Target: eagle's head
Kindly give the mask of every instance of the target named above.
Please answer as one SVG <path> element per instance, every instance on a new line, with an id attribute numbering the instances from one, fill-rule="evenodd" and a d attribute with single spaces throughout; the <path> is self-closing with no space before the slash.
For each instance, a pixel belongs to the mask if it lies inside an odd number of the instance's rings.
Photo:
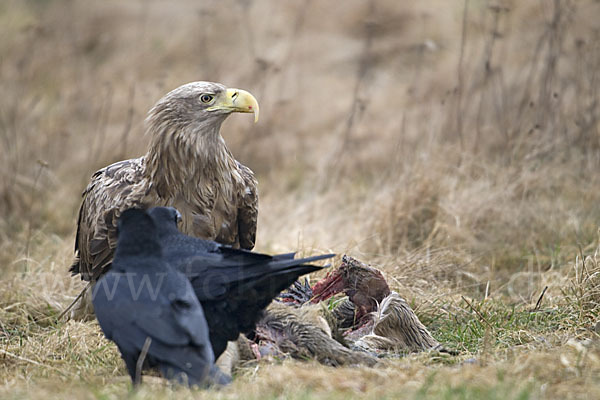
<path id="1" fill-rule="evenodd" d="M 234 112 L 249 113 L 254 113 L 256 123 L 259 115 L 259 104 L 252 94 L 244 90 L 226 87 L 218 83 L 199 81 L 183 85 L 173 90 L 160 99 L 150 111 L 147 120 L 150 126 L 158 129 L 167 127 L 179 129 L 186 128 L 203 131 L 213 126 L 218 127 L 223 120 L 230 114 Z"/>
<path id="2" fill-rule="evenodd" d="M 192 181 L 197 185 L 206 180 L 219 184 L 224 183 L 219 181 L 227 169 L 235 165 L 235 161 L 227 149 L 219 132 L 222 123 L 228 115 L 234 112 L 253 113 L 257 121 L 259 114 L 258 101 L 248 92 L 240 89 L 228 88 L 221 84 L 201 81 L 185 84 L 173 90 L 160 99 L 148 113 L 147 121 L 147 133 L 152 137 L 145 160 L 146 164 L 145 174 L 160 197 L 168 198 L 190 188 L 189 195 L 196 196 L 198 192 L 197 187 L 188 183 Z"/>

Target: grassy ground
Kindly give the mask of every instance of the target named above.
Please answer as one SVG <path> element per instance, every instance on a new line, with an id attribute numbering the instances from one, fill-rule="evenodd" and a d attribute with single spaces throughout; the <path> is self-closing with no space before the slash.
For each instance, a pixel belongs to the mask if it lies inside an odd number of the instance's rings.
<path id="1" fill-rule="evenodd" d="M 109 398 L 343 398 L 591 398 L 600 397 L 600 343 L 598 339 L 600 182 L 600 32 L 597 27 L 600 5 L 597 1 L 425 1 L 415 2 L 346 0 L 342 3 L 301 0 L 277 2 L 259 0 L 207 2 L 115 1 L 7 1 L 0 2 L 0 359 L 0 398 Z M 218 392 L 188 391 L 151 378 L 139 391 L 133 393 L 116 348 L 104 339 L 96 323 L 57 322 L 56 317 L 84 285 L 68 276 L 79 195 L 93 171 L 113 161 L 144 153 L 143 115 L 161 95 L 180 84 L 195 80 L 213 80 L 252 91 L 261 104 L 261 121 L 253 127 L 248 116 L 233 115 L 221 129 L 234 155 L 258 174 L 261 194 L 257 250 L 347 253 L 382 268 L 393 288 L 406 297 L 437 340 L 461 353 L 457 358 L 428 353 L 384 360 L 378 368 L 328 368 L 304 361 L 261 362 L 238 369 L 233 385 Z"/>

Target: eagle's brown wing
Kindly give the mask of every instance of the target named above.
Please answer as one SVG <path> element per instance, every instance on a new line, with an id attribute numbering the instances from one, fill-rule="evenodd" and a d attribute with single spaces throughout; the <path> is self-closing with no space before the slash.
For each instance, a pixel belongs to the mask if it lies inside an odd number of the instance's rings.
<path id="1" fill-rule="evenodd" d="M 255 242 L 257 225 L 258 211 L 258 183 L 254 176 L 252 170 L 238 162 L 237 164 L 244 182 L 245 186 L 238 211 L 238 228 L 239 244 L 241 248 L 250 250 L 254 248 Z"/>
<path id="2" fill-rule="evenodd" d="M 70 270 L 75 276 L 78 272 L 84 280 L 96 280 L 111 264 L 116 243 L 116 229 L 118 217 L 122 211 L 132 207 L 146 208 L 148 203 L 149 184 L 142 178 L 145 164 L 143 157 L 118 162 L 101 169 L 93 175 L 91 181 L 83 193 L 83 199 L 79 214 L 75 245 L 76 258 Z"/>

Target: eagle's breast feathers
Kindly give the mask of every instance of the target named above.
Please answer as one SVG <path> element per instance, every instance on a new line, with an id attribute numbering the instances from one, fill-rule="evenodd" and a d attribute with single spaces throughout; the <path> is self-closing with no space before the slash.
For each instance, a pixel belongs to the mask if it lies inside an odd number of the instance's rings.
<path id="1" fill-rule="evenodd" d="M 258 195 L 256 181 L 251 170 L 234 160 L 234 169 L 223 169 L 221 177 L 208 179 L 203 176 L 193 176 L 180 192 L 173 194 L 167 192 L 166 198 L 159 194 L 145 170 L 146 164 L 144 157 L 114 163 L 97 171 L 83 194 L 83 200 L 80 210 L 76 243 L 77 258 L 71 270 L 74 273 L 81 273 L 84 280 L 95 280 L 110 264 L 116 244 L 117 233 L 116 228 L 118 218 L 123 211 L 131 207 L 147 208 L 158 206 L 171 206 L 177 208 L 182 216 L 181 228 L 184 233 L 198 237 L 249 249 L 253 248 L 256 232 Z"/>

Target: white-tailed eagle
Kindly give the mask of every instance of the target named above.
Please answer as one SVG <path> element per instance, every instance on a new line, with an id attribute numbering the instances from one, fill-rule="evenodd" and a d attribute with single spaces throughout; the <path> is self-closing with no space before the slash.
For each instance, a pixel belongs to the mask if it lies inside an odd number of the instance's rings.
<path id="1" fill-rule="evenodd" d="M 258 102 L 251 94 L 243 90 L 228 88 L 221 84 L 208 82 L 192 82 L 177 88 L 167 94 L 149 111 L 146 121 L 150 143 L 147 153 L 141 157 L 118 162 L 96 171 L 84 192 L 79 214 L 75 245 L 76 258 L 70 270 L 74 275 L 79 274 L 83 280 L 95 282 L 110 266 L 116 245 L 117 220 L 123 211 L 132 207 L 147 208 L 158 206 L 171 206 L 177 208 L 182 215 L 181 231 L 189 235 L 251 250 L 255 242 L 257 218 L 257 182 L 251 170 L 235 160 L 220 133 L 221 123 L 233 112 L 254 113 L 256 122 L 259 112 Z"/>

